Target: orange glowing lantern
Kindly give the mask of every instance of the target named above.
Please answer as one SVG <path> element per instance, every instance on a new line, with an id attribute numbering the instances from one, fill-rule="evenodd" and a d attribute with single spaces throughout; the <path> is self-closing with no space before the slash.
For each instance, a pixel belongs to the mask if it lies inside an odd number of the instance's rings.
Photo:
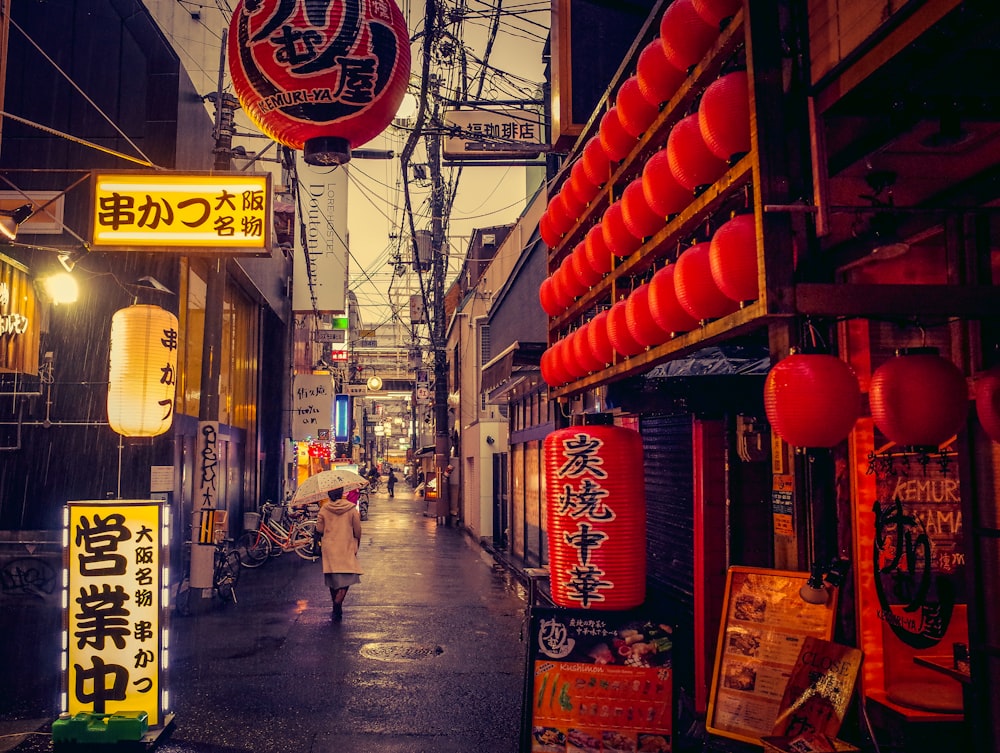
<path id="1" fill-rule="evenodd" d="M 728 298 L 738 302 L 754 300 L 759 296 L 758 285 L 758 264 L 755 219 L 753 214 L 741 214 L 723 224 L 714 234 L 710 243 L 709 256 L 712 277 L 719 288 Z"/>
<path id="2" fill-rule="evenodd" d="M 966 380 L 960 369 L 951 361 L 939 355 L 936 348 L 899 349 L 896 357 L 890 359 L 877 368 L 872 375 L 869 390 L 869 400 L 872 418 L 878 429 L 897 445 L 937 448 L 956 434 L 965 422 L 968 411 L 969 392 Z"/>
<path id="3" fill-rule="evenodd" d="M 174 315 L 158 306 L 150 305 L 133 305 L 115 312 L 112 318 L 110 338 L 110 364 L 107 408 L 109 425 L 116 433 L 131 437 L 152 437 L 165 433 L 172 424 L 177 375 L 178 321 Z"/>
<path id="4" fill-rule="evenodd" d="M 639 606 L 645 599 L 646 565 L 646 520 L 642 441 L 637 431 L 611 425 L 588 425 L 557 430 L 546 436 L 543 445 L 546 488 L 546 513 L 552 601 L 559 606 L 598 610 L 623 610 Z"/>
<path id="5" fill-rule="evenodd" d="M 858 380 L 850 366 L 831 354 L 803 354 L 794 352 L 771 368 L 765 381 L 764 394 L 765 412 L 774 432 L 792 447 L 832 447 L 847 437 L 860 414 L 861 396 Z"/>
<path id="6" fill-rule="evenodd" d="M 718 318 L 730 314 L 738 309 L 738 303 L 725 295 L 719 288 L 712 276 L 709 256 L 710 244 L 706 242 L 695 244 L 680 254 L 676 263 L 677 268 L 674 277 L 675 288 L 680 305 L 693 317 L 701 321 Z"/>

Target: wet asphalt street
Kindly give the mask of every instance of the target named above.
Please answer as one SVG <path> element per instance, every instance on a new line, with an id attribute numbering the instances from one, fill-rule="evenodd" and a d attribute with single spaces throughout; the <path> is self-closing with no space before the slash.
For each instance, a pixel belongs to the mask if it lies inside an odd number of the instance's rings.
<path id="1" fill-rule="evenodd" d="M 172 618 L 169 681 L 174 718 L 172 727 L 154 747 L 164 753 L 516 753 L 518 744 L 525 648 L 520 638 L 525 603 L 521 587 L 460 529 L 442 526 L 423 514 L 424 504 L 401 482 L 392 500 L 384 494 L 374 495 L 359 554 L 366 572 L 346 597 L 343 622 L 332 622 L 329 591 L 323 586 L 321 566 L 286 552 L 257 569 L 243 569 L 237 588 L 238 605 L 215 602 L 194 616 Z M 52 751 L 49 729 L 58 682 L 54 668 L 38 666 L 57 639 L 48 635 L 54 624 L 52 607 L 16 618 L 8 609 L 0 618 L 5 642 L 26 643 L 32 648 L 16 653 L 37 668 L 28 676 L 10 660 L 1 668 L 0 751 Z"/>

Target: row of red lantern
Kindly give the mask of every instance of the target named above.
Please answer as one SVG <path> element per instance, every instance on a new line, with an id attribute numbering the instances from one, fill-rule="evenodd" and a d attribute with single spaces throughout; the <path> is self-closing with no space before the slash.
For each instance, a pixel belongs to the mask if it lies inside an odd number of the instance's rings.
<path id="1" fill-rule="evenodd" d="M 899 446 L 938 447 L 955 435 L 966 420 L 969 405 L 969 392 L 966 380 L 959 368 L 931 348 L 919 348 L 901 352 L 877 368 L 872 374 L 868 395 L 872 421 L 882 434 Z M 861 391 L 857 376 L 848 364 L 832 355 L 795 353 L 776 364 L 767 375 L 764 391 L 765 411 L 773 431 L 790 445 L 800 447 L 831 447 L 847 437 L 861 412 Z M 1000 407 L 997 388 L 984 379 L 984 393 L 982 403 L 977 398 L 977 410 L 986 431 L 1000 428 L 996 406 Z"/>

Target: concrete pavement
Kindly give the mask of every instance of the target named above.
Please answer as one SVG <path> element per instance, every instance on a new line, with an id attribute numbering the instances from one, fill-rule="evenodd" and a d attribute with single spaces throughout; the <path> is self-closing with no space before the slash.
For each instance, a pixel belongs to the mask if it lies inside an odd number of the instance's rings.
<path id="1" fill-rule="evenodd" d="M 196 616 L 172 619 L 169 679 L 175 722 L 156 748 L 167 753 L 297 753 L 514 753 L 517 749 L 525 650 L 520 638 L 525 605 L 523 589 L 460 530 L 438 526 L 434 518 L 425 517 L 423 500 L 414 498 L 406 483 L 400 483 L 392 500 L 383 493 L 373 497 L 360 554 L 366 573 L 346 598 L 343 622 L 332 622 L 330 599 L 319 564 L 286 553 L 255 570 L 243 569 L 237 588 L 238 604 L 218 605 Z M 27 738 L 0 737 L 0 750 L 31 751 L 52 750 L 47 728 L 44 690 L 33 703 L 0 706 L 0 735 L 40 730 Z M 0 669 L 5 694 L 18 685 Z"/>

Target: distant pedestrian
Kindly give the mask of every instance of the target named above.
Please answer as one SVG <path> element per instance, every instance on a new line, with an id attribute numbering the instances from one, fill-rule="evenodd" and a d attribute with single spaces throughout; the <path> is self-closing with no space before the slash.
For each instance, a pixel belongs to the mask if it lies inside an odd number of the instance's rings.
<path id="1" fill-rule="evenodd" d="M 319 512 L 316 525 L 316 536 L 321 542 L 322 561 L 325 585 L 329 588 L 333 602 L 332 619 L 339 622 L 343 614 L 343 603 L 350 586 L 360 583 L 361 568 L 357 556 L 362 531 L 360 515 L 356 505 L 343 497 L 343 488 L 339 487 L 328 492 L 329 501 L 324 503 Z"/>
<path id="2" fill-rule="evenodd" d="M 388 495 L 390 498 L 394 497 L 394 488 L 397 481 L 398 480 L 393 470 L 390 466 L 387 481 L 387 485 Z"/>

